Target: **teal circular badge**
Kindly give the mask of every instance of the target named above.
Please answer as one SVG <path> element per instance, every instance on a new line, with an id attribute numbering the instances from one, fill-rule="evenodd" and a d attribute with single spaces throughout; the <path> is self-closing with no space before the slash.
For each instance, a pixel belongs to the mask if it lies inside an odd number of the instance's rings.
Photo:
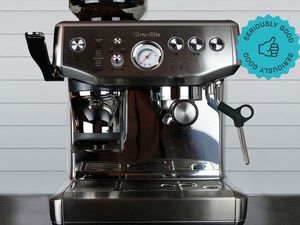
<path id="1" fill-rule="evenodd" d="M 242 28 L 242 33 L 239 35 L 237 48 L 238 52 L 238 56 L 242 63 L 243 67 L 247 68 L 250 74 L 254 74 L 259 78 L 265 77 L 266 79 L 277 78 L 284 74 L 288 74 L 290 68 L 295 67 L 295 62 L 299 57 L 299 51 L 300 47 L 299 42 L 299 37 L 296 33 L 294 27 L 290 26 L 288 21 L 282 20 L 279 16 L 273 17 L 268 15 L 264 17 L 258 17 L 254 20 L 249 21 L 247 26 Z"/>

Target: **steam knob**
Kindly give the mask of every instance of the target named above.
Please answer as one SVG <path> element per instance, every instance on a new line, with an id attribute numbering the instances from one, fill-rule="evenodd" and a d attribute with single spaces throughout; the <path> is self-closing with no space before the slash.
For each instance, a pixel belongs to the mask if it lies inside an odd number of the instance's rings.
<path id="1" fill-rule="evenodd" d="M 223 40 L 222 39 L 218 37 L 216 37 L 212 38 L 209 42 L 209 44 L 210 48 L 214 51 L 218 51 L 217 52 L 222 50 L 223 49 L 225 45 Z"/>
<path id="2" fill-rule="evenodd" d="M 171 114 L 175 122 L 177 122 L 179 125 L 186 126 L 192 125 L 197 119 L 199 114 L 198 109 L 194 101 L 190 100 L 181 100 L 174 102 L 170 109 Z"/>
<path id="3" fill-rule="evenodd" d="M 124 62 L 124 57 L 120 54 L 114 54 L 111 59 L 111 62 L 114 67 L 119 67 L 123 66 Z"/>

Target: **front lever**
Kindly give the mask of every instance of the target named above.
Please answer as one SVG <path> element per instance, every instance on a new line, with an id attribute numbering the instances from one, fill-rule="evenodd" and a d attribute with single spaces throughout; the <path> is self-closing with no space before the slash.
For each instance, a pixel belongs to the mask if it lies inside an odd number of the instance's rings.
<path id="1" fill-rule="evenodd" d="M 249 105 L 243 105 L 235 109 L 234 109 L 225 103 L 224 102 L 220 102 L 218 106 L 218 110 L 233 119 L 235 127 L 237 128 L 241 147 L 243 153 L 243 157 L 246 165 L 249 165 L 250 163 L 248 151 L 245 137 L 243 127 L 245 122 L 246 122 L 251 119 L 254 115 L 254 109 Z M 245 109 L 243 108 L 247 108 L 249 109 L 251 113 L 248 117 L 244 117 L 242 114 L 242 109 Z"/>
<path id="2" fill-rule="evenodd" d="M 63 77 L 59 76 L 55 71 L 53 67 L 50 62 L 46 44 L 45 41 L 45 37 L 43 33 L 37 32 L 31 32 L 25 34 L 26 39 L 29 50 L 30 53 L 35 62 L 37 63 L 43 74 L 45 82 L 46 81 L 63 81 Z"/>
<path id="3" fill-rule="evenodd" d="M 248 151 L 245 137 L 243 128 L 244 124 L 254 116 L 254 109 L 249 105 L 243 105 L 235 109 L 223 102 L 219 102 L 218 100 L 220 96 L 219 89 L 214 86 L 216 85 L 212 85 L 212 86 L 206 88 L 206 96 L 208 103 L 209 106 L 215 110 L 223 113 L 233 119 L 235 127 L 237 128 L 241 147 L 243 155 L 244 160 L 246 165 L 249 165 L 250 163 Z M 242 111 L 242 110 L 246 108 L 250 109 L 250 115 L 246 117 L 247 116 L 243 116 Z"/>

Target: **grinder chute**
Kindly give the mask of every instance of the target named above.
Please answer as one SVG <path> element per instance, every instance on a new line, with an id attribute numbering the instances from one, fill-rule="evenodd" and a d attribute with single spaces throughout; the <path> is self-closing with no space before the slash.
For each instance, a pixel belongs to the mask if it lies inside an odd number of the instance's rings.
<path id="1" fill-rule="evenodd" d="M 86 21 L 93 20 L 91 21 L 108 20 L 115 20 L 113 19 L 122 20 L 137 20 L 141 18 L 144 14 L 146 10 L 146 0 L 69 0 L 69 6 L 70 10 L 78 17 L 80 21 Z"/>

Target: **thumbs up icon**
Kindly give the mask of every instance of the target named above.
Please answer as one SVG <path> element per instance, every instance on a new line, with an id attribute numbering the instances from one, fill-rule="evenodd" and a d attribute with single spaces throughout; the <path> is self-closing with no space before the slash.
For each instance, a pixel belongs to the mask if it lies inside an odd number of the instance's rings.
<path id="1" fill-rule="evenodd" d="M 278 55 L 279 50 L 279 46 L 276 42 L 276 38 L 274 37 L 271 38 L 271 39 L 261 44 L 259 44 L 259 54 L 269 57 L 277 57 Z"/>

